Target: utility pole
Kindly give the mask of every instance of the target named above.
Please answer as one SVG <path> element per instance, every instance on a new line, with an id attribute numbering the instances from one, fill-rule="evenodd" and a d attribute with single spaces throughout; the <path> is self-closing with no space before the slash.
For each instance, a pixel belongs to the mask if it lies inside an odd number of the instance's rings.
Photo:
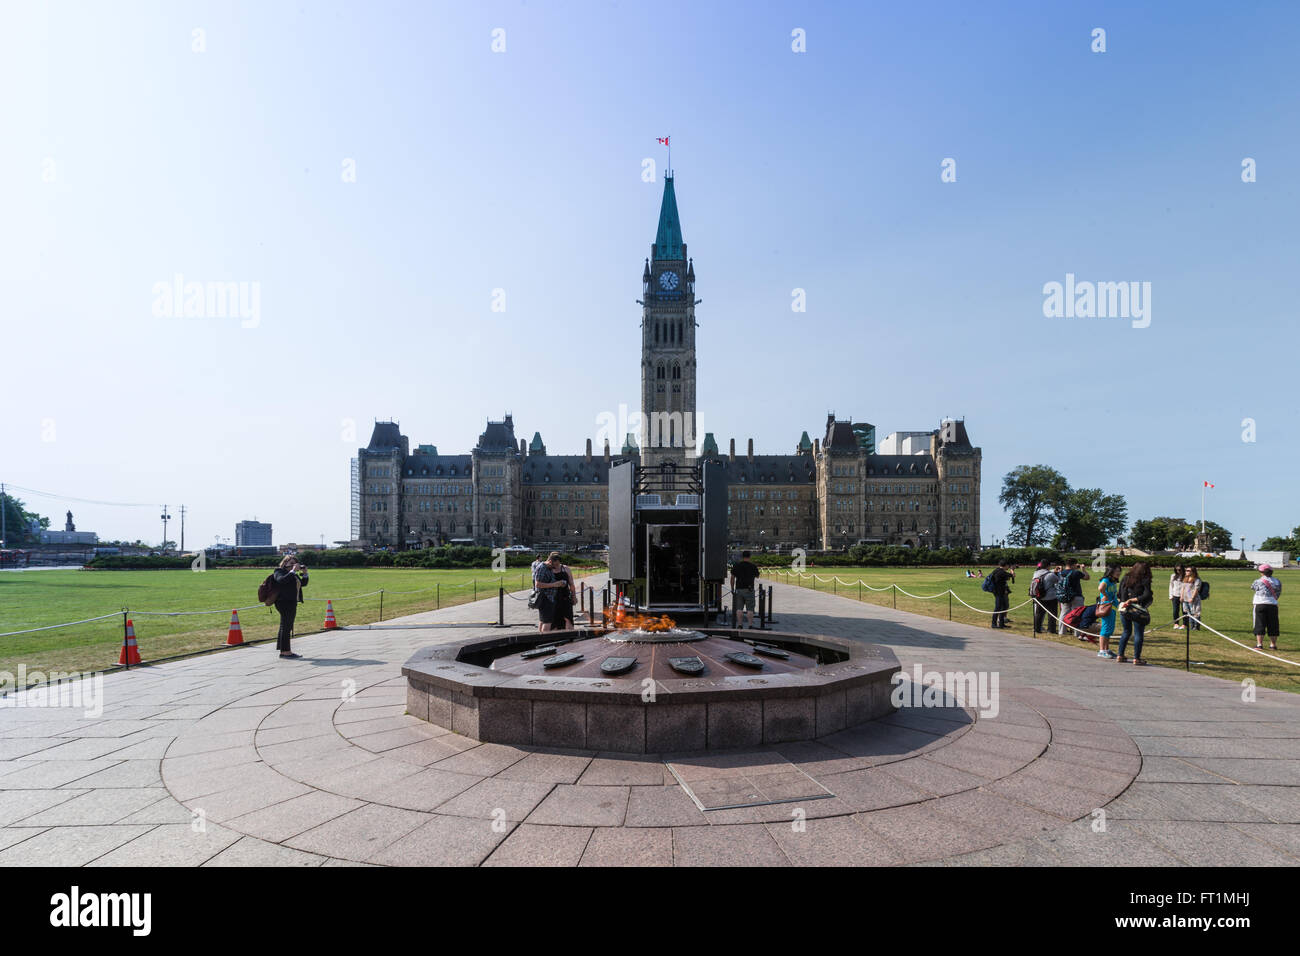
<path id="1" fill-rule="evenodd" d="M 181 509 L 181 524 L 180 547 L 180 551 L 183 555 L 185 551 L 184 544 L 184 530 L 185 524 L 186 506 L 182 504 Z"/>
<path id="2" fill-rule="evenodd" d="M 163 534 L 161 550 L 165 555 L 165 548 L 167 540 L 167 523 L 171 518 L 168 512 L 166 503 L 164 504 L 160 518 L 163 523 Z"/>

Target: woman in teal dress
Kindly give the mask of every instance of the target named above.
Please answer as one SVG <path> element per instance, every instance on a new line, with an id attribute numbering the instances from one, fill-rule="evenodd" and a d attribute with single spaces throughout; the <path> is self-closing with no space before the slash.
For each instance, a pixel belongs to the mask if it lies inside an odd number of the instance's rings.
<path id="1" fill-rule="evenodd" d="M 1097 620 L 1100 624 L 1100 648 L 1097 656 L 1106 659 L 1114 659 L 1117 655 L 1109 649 L 1109 640 L 1115 629 L 1117 614 L 1117 593 L 1119 578 L 1119 568 L 1115 565 L 1108 565 L 1104 576 L 1099 583 L 1099 593 L 1097 615 Z"/>

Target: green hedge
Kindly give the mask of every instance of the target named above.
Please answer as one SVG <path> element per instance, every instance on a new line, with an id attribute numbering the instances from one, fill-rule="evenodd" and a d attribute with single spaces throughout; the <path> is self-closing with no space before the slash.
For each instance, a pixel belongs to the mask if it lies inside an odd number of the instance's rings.
<path id="1" fill-rule="evenodd" d="M 304 550 L 297 553 L 298 559 L 309 568 L 370 567 L 392 567 L 446 569 L 490 568 L 493 560 L 491 547 L 459 546 L 442 547 L 400 552 L 381 551 L 367 552 L 346 549 Z M 194 558 L 182 556 L 141 556 L 101 555 L 93 559 L 84 566 L 93 569 L 190 569 Z M 279 555 L 233 558 L 208 555 L 206 568 L 274 568 L 282 560 Z M 507 568 L 529 567 L 537 555 L 530 552 L 507 552 L 506 557 Z M 561 560 L 570 565 L 593 565 L 601 563 L 595 554 L 577 555 L 565 552 Z"/>

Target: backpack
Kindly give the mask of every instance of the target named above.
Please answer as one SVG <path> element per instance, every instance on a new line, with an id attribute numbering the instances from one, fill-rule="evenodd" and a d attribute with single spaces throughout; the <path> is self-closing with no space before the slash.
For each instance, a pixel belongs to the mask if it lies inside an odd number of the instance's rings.
<path id="1" fill-rule="evenodd" d="M 1062 618 L 1062 623 L 1068 627 L 1080 627 L 1080 623 L 1087 606 L 1081 605 L 1066 612 Z"/>
<path id="2" fill-rule="evenodd" d="M 1071 571 L 1064 571 L 1058 576 L 1058 580 L 1054 590 L 1054 596 L 1057 601 L 1064 602 L 1068 601 L 1070 597 L 1070 582 L 1075 572 Z"/>
<path id="3" fill-rule="evenodd" d="M 258 587 L 257 596 L 259 603 L 269 606 L 274 605 L 279 595 L 279 589 L 274 580 L 274 573 L 268 575 Z"/>
<path id="4" fill-rule="evenodd" d="M 994 587 L 991 573 L 983 579 L 981 587 L 984 592 L 990 593 L 994 593 Z"/>
<path id="5" fill-rule="evenodd" d="M 1029 587 L 1029 596 L 1037 600 L 1043 600 L 1046 596 L 1044 580 L 1046 575 L 1038 575 L 1031 579 Z"/>
<path id="6" fill-rule="evenodd" d="M 1201 579 L 1199 583 L 1199 596 L 1202 601 L 1208 598 L 1210 594 L 1210 586 L 1208 581 Z"/>

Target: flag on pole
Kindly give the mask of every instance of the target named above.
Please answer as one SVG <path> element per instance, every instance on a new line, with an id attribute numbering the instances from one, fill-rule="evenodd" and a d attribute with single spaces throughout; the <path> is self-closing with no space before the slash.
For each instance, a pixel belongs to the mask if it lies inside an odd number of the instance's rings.
<path id="1" fill-rule="evenodd" d="M 660 138 L 657 138 L 657 142 L 666 146 L 670 144 L 669 143 L 670 137 L 664 137 Z"/>
<path id="2" fill-rule="evenodd" d="M 1213 488 L 1216 486 L 1215 485 L 1207 481 L 1203 481 L 1205 482 L 1203 483 L 1205 488 Z"/>

